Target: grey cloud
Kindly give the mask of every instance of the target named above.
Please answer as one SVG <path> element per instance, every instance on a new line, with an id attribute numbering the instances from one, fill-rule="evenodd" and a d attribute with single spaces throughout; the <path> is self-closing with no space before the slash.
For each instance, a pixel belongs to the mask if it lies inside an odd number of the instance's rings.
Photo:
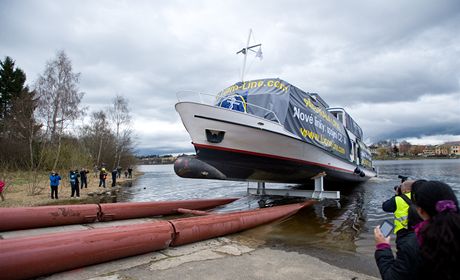
<path id="1" fill-rule="evenodd" d="M 43 71 L 45 62 L 55 55 L 56 50 L 64 49 L 73 61 L 74 70 L 81 73 L 81 90 L 86 93 L 84 101 L 91 111 L 105 108 L 117 93 L 128 98 L 135 119 L 153 119 L 180 123 L 174 107 L 177 91 L 188 90 L 215 93 L 239 79 L 241 58 L 234 53 L 245 45 L 248 28 L 253 27 L 257 41 L 263 43 L 264 60 L 248 60 L 248 78 L 279 77 L 307 91 L 320 93 L 328 103 L 348 108 L 355 114 L 369 137 L 405 137 L 446 133 L 460 135 L 457 130 L 459 119 L 442 122 L 433 119 L 422 124 L 413 116 L 396 115 L 392 118 L 388 117 L 389 124 L 373 120 L 380 115 L 379 110 L 391 110 L 392 104 L 407 103 L 407 108 L 422 111 L 428 106 L 421 100 L 425 97 L 440 96 L 452 96 L 460 92 L 460 56 L 458 28 L 460 21 L 460 3 L 456 1 L 408 1 L 391 3 L 379 1 L 348 1 L 342 4 L 323 1 L 170 1 L 166 2 L 146 1 L 0 1 L 0 38 L 8 38 L 0 42 L 0 56 L 12 56 L 27 75 L 29 84 Z M 143 149 L 165 150 L 184 149 L 189 141 L 183 135 L 176 141 L 173 134 L 152 133 L 142 130 L 137 132 Z M 451 110 L 459 110 L 448 107 L 442 114 L 452 114 Z M 365 110 L 361 104 L 369 104 L 374 110 Z M 398 124 L 398 118 L 406 121 L 402 124 Z"/>

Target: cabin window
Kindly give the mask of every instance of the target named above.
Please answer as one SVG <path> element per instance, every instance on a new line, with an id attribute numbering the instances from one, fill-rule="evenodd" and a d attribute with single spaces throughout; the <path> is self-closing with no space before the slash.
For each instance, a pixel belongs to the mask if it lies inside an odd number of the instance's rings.
<path id="1" fill-rule="evenodd" d="M 332 115 L 342 123 L 343 123 L 343 113 L 341 112 L 331 112 Z"/>

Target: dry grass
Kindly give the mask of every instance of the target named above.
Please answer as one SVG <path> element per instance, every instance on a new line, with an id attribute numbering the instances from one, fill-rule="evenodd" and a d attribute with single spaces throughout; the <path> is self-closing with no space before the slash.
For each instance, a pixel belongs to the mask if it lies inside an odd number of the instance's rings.
<path id="1" fill-rule="evenodd" d="M 112 189 L 111 186 L 112 183 L 111 176 L 107 176 L 106 184 L 106 188 L 98 187 L 99 182 L 99 178 L 92 172 L 88 174 L 88 188 L 80 189 L 80 199 L 70 198 L 71 192 L 69 179 L 67 173 L 59 173 L 62 179 L 58 189 L 59 200 L 51 199 L 51 193 L 49 183 L 49 175 L 44 172 L 37 174 L 31 174 L 22 171 L 18 172 L 8 173 L 5 180 L 6 188 L 3 193 L 5 197 L 5 201 L 0 201 L 0 207 L 16 207 L 35 206 L 46 205 L 69 204 L 95 203 L 99 202 L 100 195 L 92 195 L 102 193 Z M 125 182 L 133 180 L 141 174 L 133 171 L 133 179 L 125 179 L 123 174 L 116 182 L 118 186 Z M 37 194 L 29 195 L 33 190 Z"/>

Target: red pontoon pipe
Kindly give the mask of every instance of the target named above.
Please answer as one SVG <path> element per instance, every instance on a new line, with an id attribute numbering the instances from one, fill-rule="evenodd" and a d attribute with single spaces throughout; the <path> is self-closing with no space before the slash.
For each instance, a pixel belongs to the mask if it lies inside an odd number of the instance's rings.
<path id="1" fill-rule="evenodd" d="M 227 234 L 236 232 L 287 217 L 313 202 L 302 203 L 233 213 L 219 214 L 167 221 L 158 221 L 139 224 L 69 232 L 22 238 L 15 238 L 0 240 L 0 271 L 3 278 L 8 279 L 21 279 L 35 277 L 116 259 L 166 248 L 171 244 L 176 246 Z"/>
<path id="2" fill-rule="evenodd" d="M 100 221 L 105 221 L 136 218 L 171 214 L 178 213 L 177 208 L 184 208 L 196 210 L 209 209 L 221 205 L 228 204 L 238 199 L 236 198 L 222 198 L 220 199 L 192 200 L 166 201 L 150 202 L 117 203 L 100 204 L 102 214 L 99 218 Z"/>
<path id="3" fill-rule="evenodd" d="M 235 201 L 238 198 L 222 198 L 218 199 L 212 199 L 169 201 L 146 202 L 95 204 L 69 205 L 30 207 L 0 208 L 0 231 L 25 229 L 63 225 L 91 223 L 97 220 L 102 221 L 118 220 L 171 214 L 178 213 L 177 208 L 200 209 L 208 209 Z"/>
<path id="4" fill-rule="evenodd" d="M 172 240 L 173 226 L 167 221 L 158 221 L 156 222 L 122 226 L 58 233 L 32 237 L 0 240 L 0 270 L 2 279 L 26 279 L 99 263 L 167 248 Z"/>
<path id="5" fill-rule="evenodd" d="M 210 215 L 202 217 L 196 217 L 170 220 L 174 227 L 176 236 L 170 246 L 176 246 L 225 235 L 241 231 L 267 223 L 285 218 L 294 214 L 303 207 L 312 205 L 315 201 L 308 201 L 303 203 L 292 204 L 274 207 L 258 209 L 218 215 Z"/>
<path id="6" fill-rule="evenodd" d="M 99 206 L 96 204 L 84 204 L 82 205 L 67 205 L 51 206 L 29 207 L 0 208 L 0 231 L 15 230 L 63 225 L 91 223 L 97 220 L 99 210 Z"/>

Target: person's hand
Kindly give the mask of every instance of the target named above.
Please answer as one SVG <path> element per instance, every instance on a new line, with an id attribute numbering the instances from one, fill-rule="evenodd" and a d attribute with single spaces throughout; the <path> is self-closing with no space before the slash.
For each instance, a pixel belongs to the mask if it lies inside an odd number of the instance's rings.
<path id="1" fill-rule="evenodd" d="M 374 233 L 375 243 L 376 245 L 379 244 L 383 243 L 390 244 L 390 236 L 386 237 L 385 238 L 380 229 L 380 226 L 378 226 L 374 228 Z"/>

